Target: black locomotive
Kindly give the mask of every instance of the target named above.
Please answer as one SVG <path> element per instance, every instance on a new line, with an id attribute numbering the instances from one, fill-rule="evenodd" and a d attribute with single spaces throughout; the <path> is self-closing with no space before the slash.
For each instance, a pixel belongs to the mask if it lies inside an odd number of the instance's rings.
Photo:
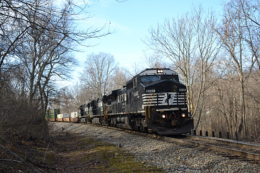
<path id="1" fill-rule="evenodd" d="M 167 68 L 157 69 L 159 68 L 149 68 L 141 72 L 126 83 L 126 86 L 121 89 L 112 91 L 111 94 L 105 96 L 101 99 L 94 100 L 87 104 L 80 106 L 80 114 L 81 118 L 93 123 L 98 123 L 141 131 L 148 131 L 157 133 L 161 135 L 176 135 L 189 133 L 193 128 L 193 120 L 188 112 L 186 98 L 186 88 L 179 80 L 177 73 Z"/>

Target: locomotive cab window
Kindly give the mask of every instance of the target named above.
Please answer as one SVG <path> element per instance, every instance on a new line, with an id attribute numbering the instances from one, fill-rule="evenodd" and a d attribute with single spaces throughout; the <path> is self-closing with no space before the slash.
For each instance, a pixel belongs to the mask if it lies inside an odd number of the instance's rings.
<path id="1" fill-rule="evenodd" d="M 138 83 L 137 77 L 133 79 L 133 87 L 136 88 L 137 87 L 137 83 Z"/>
<path id="2" fill-rule="evenodd" d="M 179 78 L 178 75 L 164 75 L 160 77 L 162 78 L 160 79 L 165 80 L 174 80 L 178 82 L 179 82 Z"/>
<path id="3" fill-rule="evenodd" d="M 127 82 L 126 88 L 129 89 L 133 88 L 133 82 L 132 81 L 128 83 Z"/>
<path id="4" fill-rule="evenodd" d="M 157 81 L 158 81 L 160 80 L 160 76 L 156 75 L 148 75 L 146 76 L 142 76 L 140 80 L 141 80 L 142 83 L 146 84 L 151 83 Z"/>

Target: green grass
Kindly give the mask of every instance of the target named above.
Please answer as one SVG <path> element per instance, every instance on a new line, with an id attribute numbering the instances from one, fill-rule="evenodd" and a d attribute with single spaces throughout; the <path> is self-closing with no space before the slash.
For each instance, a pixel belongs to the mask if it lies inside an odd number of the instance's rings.
<path id="1" fill-rule="evenodd" d="M 93 146 L 89 149 L 89 153 L 86 153 L 82 160 L 83 161 L 91 162 L 95 161 L 97 163 L 92 165 L 92 169 L 97 169 L 102 172 L 124 173 L 160 173 L 163 171 L 153 166 L 148 166 L 141 162 L 136 160 L 131 154 L 127 153 L 120 148 L 116 147 L 116 146 L 104 143 L 87 138 L 84 138 L 84 142 L 80 144 L 82 145 L 86 145 Z"/>
<path id="2" fill-rule="evenodd" d="M 53 143 L 36 143 L 29 141 L 21 141 L 19 145 L 12 145 L 5 144 L 5 147 L 19 155 L 28 164 L 5 161 L 1 160 L 2 159 L 15 159 L 4 151 L 0 151 L 0 172 L 6 172 L 8 169 L 11 172 L 16 172 L 20 170 L 27 172 L 34 172 L 32 168 L 29 164 L 38 169 L 38 168 L 47 172 L 73 172 L 104 173 L 160 173 L 163 171 L 153 166 L 149 166 L 135 159 L 134 156 L 128 153 L 121 148 L 95 139 L 77 135 L 68 134 L 64 134 L 57 136 L 53 136 Z"/>

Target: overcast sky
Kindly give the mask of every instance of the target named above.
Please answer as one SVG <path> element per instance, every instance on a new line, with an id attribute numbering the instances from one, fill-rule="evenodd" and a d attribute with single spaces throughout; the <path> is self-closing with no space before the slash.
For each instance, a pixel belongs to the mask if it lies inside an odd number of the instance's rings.
<path id="1" fill-rule="evenodd" d="M 217 16 L 221 16 L 224 4 L 227 0 L 119 0 L 120 2 L 113 0 L 85 0 L 89 5 L 86 10 L 90 18 L 80 21 L 76 26 L 83 28 L 90 25 L 94 26 L 107 26 L 112 33 L 112 34 L 97 40 L 88 43 L 96 45 L 88 48 L 79 48 L 84 52 L 76 53 L 74 54 L 79 62 L 79 68 L 76 68 L 72 75 L 73 79 L 68 83 L 76 83 L 79 74 L 82 70 L 82 66 L 87 57 L 87 54 L 103 52 L 111 54 L 114 56 L 116 61 L 120 67 L 126 68 L 131 72 L 136 64 L 142 68 L 146 67 L 145 57 L 149 54 L 149 50 L 143 41 L 150 35 L 148 33 L 150 28 L 154 27 L 168 19 L 175 18 L 189 12 L 196 7 L 200 6 L 205 10 L 213 10 Z"/>

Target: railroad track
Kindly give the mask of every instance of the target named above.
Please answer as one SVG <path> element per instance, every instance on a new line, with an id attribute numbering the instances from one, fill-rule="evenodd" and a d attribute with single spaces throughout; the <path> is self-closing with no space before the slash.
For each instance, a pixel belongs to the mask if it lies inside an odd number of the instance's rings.
<path id="1" fill-rule="evenodd" d="M 154 139 L 163 141 L 171 143 L 180 144 L 184 146 L 191 147 L 196 147 L 205 150 L 216 152 L 217 154 L 221 154 L 223 156 L 231 158 L 242 159 L 253 163 L 260 164 L 260 145 L 258 144 L 254 144 L 238 141 L 218 138 L 210 137 L 193 136 L 189 135 L 181 137 L 172 137 L 160 136 L 155 134 L 147 133 L 136 131 L 132 131 L 132 130 L 114 127 L 101 125 L 99 124 L 88 124 L 88 125 L 111 129 L 119 131 L 124 131 L 124 132 L 140 136 L 148 137 Z M 86 123 L 79 123 L 84 125 Z"/>
<path id="2" fill-rule="evenodd" d="M 224 139 L 209 137 L 192 136 L 188 136 L 188 138 L 195 144 L 204 147 L 206 147 L 211 150 L 218 152 L 223 153 L 228 156 L 233 156 L 246 159 L 246 160 L 255 162 L 256 163 L 260 163 L 260 145 L 258 144 L 253 144 L 239 141 Z"/>
<path id="3" fill-rule="evenodd" d="M 119 128 L 108 126 L 104 126 L 96 124 L 89 124 L 91 125 L 111 129 L 122 131 L 140 136 L 143 136 L 155 139 L 160 140 L 171 143 L 179 144 L 190 147 L 197 147 L 206 150 L 212 151 L 222 155 L 226 157 L 233 158 L 243 159 L 243 160 L 251 162 L 258 164 L 260 163 L 260 145 L 258 144 L 252 144 L 239 141 L 230 140 L 218 138 L 208 137 L 192 136 L 188 136 L 180 138 L 172 137 L 161 136 L 154 134 L 144 133 L 142 132 Z"/>

